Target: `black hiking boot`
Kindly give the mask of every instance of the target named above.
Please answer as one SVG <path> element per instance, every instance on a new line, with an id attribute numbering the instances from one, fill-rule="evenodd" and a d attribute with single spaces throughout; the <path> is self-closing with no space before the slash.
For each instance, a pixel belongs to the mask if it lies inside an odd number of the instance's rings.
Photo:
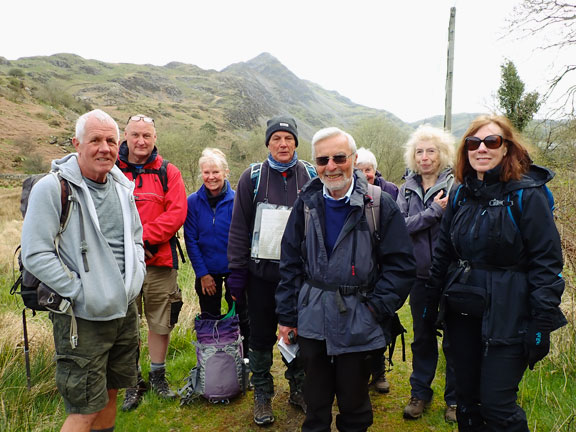
<path id="1" fill-rule="evenodd" d="M 149 389 L 141 374 L 138 372 L 138 378 L 136 386 L 126 389 L 125 396 L 122 407 L 121 406 L 122 411 L 130 411 L 136 409 L 139 405 L 145 392 Z"/>
<path id="2" fill-rule="evenodd" d="M 156 371 L 150 371 L 149 378 L 150 388 L 161 397 L 165 399 L 174 399 L 178 396 L 170 388 L 165 376 L 165 369 L 160 369 Z"/>
<path id="3" fill-rule="evenodd" d="M 307 406 L 302 391 L 300 391 L 290 392 L 289 403 L 302 410 L 304 414 L 306 414 Z"/>

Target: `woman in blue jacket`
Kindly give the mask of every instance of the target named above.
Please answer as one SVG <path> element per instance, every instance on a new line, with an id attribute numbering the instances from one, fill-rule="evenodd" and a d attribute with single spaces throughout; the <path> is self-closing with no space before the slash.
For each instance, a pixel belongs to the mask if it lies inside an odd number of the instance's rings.
<path id="1" fill-rule="evenodd" d="M 184 227 L 184 234 L 187 251 L 196 275 L 195 288 L 199 298 L 201 312 L 207 312 L 217 317 L 221 312 L 222 290 L 225 285 L 225 298 L 230 309 L 232 305 L 232 299 L 226 285 L 229 273 L 227 255 L 228 234 L 229 230 L 235 193 L 227 179 L 229 171 L 225 155 L 222 151 L 212 148 L 205 148 L 202 153 L 199 162 L 200 173 L 203 183 L 199 190 L 188 197 L 188 212 Z"/>

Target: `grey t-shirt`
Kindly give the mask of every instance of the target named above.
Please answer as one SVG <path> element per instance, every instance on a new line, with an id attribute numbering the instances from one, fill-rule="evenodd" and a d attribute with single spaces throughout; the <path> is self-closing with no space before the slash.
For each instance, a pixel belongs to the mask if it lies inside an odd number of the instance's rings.
<path id="1" fill-rule="evenodd" d="M 125 268 L 124 255 L 124 240 L 123 217 L 120 201 L 115 186 L 114 188 L 112 177 L 108 174 L 106 183 L 98 183 L 84 177 L 96 209 L 101 231 L 112 250 L 121 273 L 124 277 Z"/>

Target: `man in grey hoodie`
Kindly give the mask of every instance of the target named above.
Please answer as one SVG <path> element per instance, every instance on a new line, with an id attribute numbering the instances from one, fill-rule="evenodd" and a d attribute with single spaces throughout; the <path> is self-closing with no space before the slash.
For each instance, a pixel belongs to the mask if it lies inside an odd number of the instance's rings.
<path id="1" fill-rule="evenodd" d="M 138 316 L 134 301 L 140 290 L 146 272 L 142 239 L 142 228 L 132 193 L 133 185 L 115 165 L 119 144 L 119 133 L 117 124 L 109 115 L 99 109 L 85 114 L 78 119 L 73 144 L 77 152 L 52 162 L 53 175 L 47 175 L 36 184 L 31 192 L 22 232 L 22 256 L 25 267 L 47 286 L 69 300 L 71 305 L 61 313 L 50 312 L 54 335 L 56 355 L 56 384 L 64 400 L 67 416 L 61 431 L 113 431 L 116 417 L 116 401 L 118 389 L 135 385 L 138 344 Z M 64 230 L 60 233 L 60 219 L 62 208 L 61 179 L 67 180 L 70 188 L 71 213 Z"/>

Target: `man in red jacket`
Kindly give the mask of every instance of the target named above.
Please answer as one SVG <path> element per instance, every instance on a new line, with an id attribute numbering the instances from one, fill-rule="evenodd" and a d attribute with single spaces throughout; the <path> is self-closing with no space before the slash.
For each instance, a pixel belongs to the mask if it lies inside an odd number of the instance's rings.
<path id="1" fill-rule="evenodd" d="M 129 179 L 135 182 L 134 196 L 143 227 L 143 238 L 145 249 L 147 272 L 141 295 L 137 300 L 140 313 L 143 299 L 145 316 L 148 324 L 148 341 L 151 364 L 149 378 L 150 387 L 163 398 L 172 399 L 177 396 L 170 388 L 165 375 L 165 363 L 170 337 L 170 333 L 177 321 L 182 304 L 182 295 L 177 283 L 178 253 L 178 241 L 175 235 L 185 221 L 187 213 L 187 200 L 184 183 L 180 171 L 173 165 L 162 159 L 156 147 L 157 137 L 153 118 L 142 115 L 135 115 L 130 117 L 125 129 L 125 140 L 120 146 L 118 162 L 119 167 Z M 126 411 L 136 409 L 147 386 L 141 375 L 139 365 L 135 365 L 139 370 L 137 387 L 127 389 L 122 409 Z"/>

